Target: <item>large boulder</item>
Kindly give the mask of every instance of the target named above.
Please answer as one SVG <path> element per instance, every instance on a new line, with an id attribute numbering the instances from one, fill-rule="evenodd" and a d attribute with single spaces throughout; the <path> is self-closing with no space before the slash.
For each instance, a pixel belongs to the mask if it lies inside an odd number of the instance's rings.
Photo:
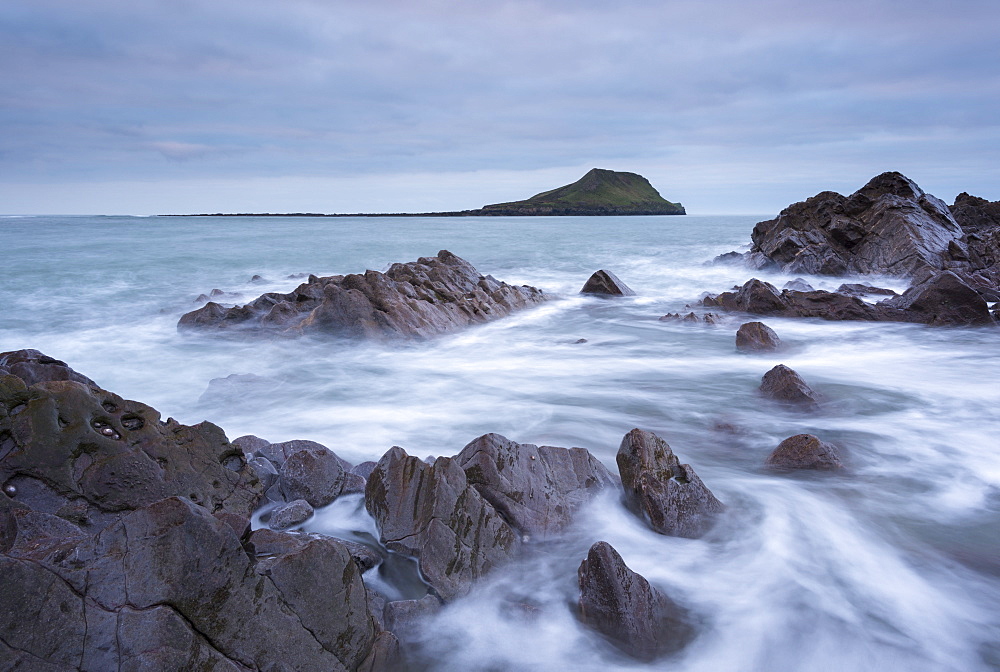
<path id="1" fill-rule="evenodd" d="M 311 506 L 315 508 L 326 506 L 336 499 L 343 491 L 347 473 L 335 454 L 319 444 L 303 448 L 293 453 L 286 459 L 281 467 L 278 483 L 286 500 L 290 502 L 296 500 L 305 500 Z"/>
<path id="2" fill-rule="evenodd" d="M 994 324 L 994 320 L 986 300 L 974 289 L 953 272 L 944 271 L 930 276 L 911 287 L 900 296 L 885 300 L 883 304 L 906 313 L 911 321 L 934 325 L 969 326 Z"/>
<path id="3" fill-rule="evenodd" d="M 636 293 L 617 277 L 614 273 L 604 270 L 599 270 L 592 274 L 579 293 L 584 294 L 588 294 L 604 296 L 632 296 Z"/>
<path id="4" fill-rule="evenodd" d="M 633 428 L 623 439 L 616 457 L 622 482 L 626 506 L 649 522 L 654 531 L 666 535 L 695 538 L 704 534 L 712 524 L 716 515 L 724 510 L 724 506 L 703 483 L 690 465 L 682 464 L 666 442 L 652 432 Z"/>
<path id="5" fill-rule="evenodd" d="M 67 380 L 37 383 L 28 388 L 20 378 L 0 375 L 0 484 L 16 493 L 16 499 L 42 512 L 55 514 L 84 525 L 104 526 L 119 512 L 137 509 L 169 496 L 184 496 L 214 512 L 250 516 L 262 495 L 262 486 L 239 448 L 230 444 L 222 430 L 208 421 L 189 427 L 171 419 L 162 422 L 156 409 L 92 386 Z"/>
<path id="6" fill-rule="evenodd" d="M 967 252 L 962 230 L 942 201 L 922 191 L 914 182 L 897 172 L 880 174 L 848 198 L 834 192 L 824 192 L 788 207 L 775 219 L 757 223 L 752 234 L 753 247 L 748 257 L 750 265 L 757 268 L 776 266 L 785 272 L 826 275 L 871 274 L 910 276 L 921 272 L 966 267 Z"/>
<path id="7" fill-rule="evenodd" d="M 486 434 L 469 443 L 454 459 L 464 470 L 469 483 L 522 534 L 542 538 L 558 533 L 568 525 L 577 509 L 603 489 L 615 485 L 614 476 L 586 449 L 519 444 L 497 434 Z"/>
<path id="8" fill-rule="evenodd" d="M 69 669 L 192 670 L 295 669 L 357 670 L 373 653 L 377 631 L 369 609 L 360 572 L 350 554 L 334 540 L 286 535 L 265 530 L 253 534 L 245 548 L 233 530 L 200 506 L 181 498 L 168 498 L 127 514 L 96 535 L 78 534 L 70 547 L 55 553 L 35 539 L 0 555 L 0 635 L 31 669 Z"/>
<path id="9" fill-rule="evenodd" d="M 407 454 L 402 448 L 393 447 L 380 460 L 368 479 L 365 494 L 365 506 L 378 525 L 381 541 L 389 549 L 418 559 L 422 575 L 443 599 L 450 600 L 468 592 L 473 582 L 496 566 L 504 564 L 518 551 L 521 542 L 518 535 L 491 504 L 469 483 L 464 471 L 455 458 L 440 457 L 432 465 Z"/>
<path id="10" fill-rule="evenodd" d="M 680 649 L 692 639 L 694 632 L 686 619 L 686 612 L 659 590 L 653 588 L 645 578 L 631 570 L 612 546 L 604 541 L 593 544 L 577 572 L 580 589 L 579 615 L 582 622 L 605 636 L 609 642 L 628 655 L 643 661 L 650 661 Z"/>
<path id="11" fill-rule="evenodd" d="M 782 441 L 768 457 L 765 463 L 767 467 L 778 470 L 796 470 L 800 469 L 823 470 L 835 470 L 844 468 L 838 450 L 834 445 L 822 441 L 816 436 L 809 434 L 798 434 Z"/>
<path id="12" fill-rule="evenodd" d="M 814 409 L 818 406 L 819 395 L 811 389 L 797 372 L 783 364 L 778 364 L 764 375 L 759 389 L 764 396 L 770 399 L 805 409 Z"/>
<path id="13" fill-rule="evenodd" d="M 1000 201 L 989 202 L 985 199 L 973 196 L 963 192 L 957 196 L 954 205 L 950 206 L 951 213 L 965 234 L 970 265 L 975 272 L 966 278 L 970 285 L 988 300 L 993 301 L 1000 300 Z"/>
<path id="14" fill-rule="evenodd" d="M 761 322 L 755 321 L 745 323 L 740 326 L 736 334 L 736 349 L 743 352 L 772 352 L 778 349 L 782 343 L 773 329 Z"/>
<path id="15" fill-rule="evenodd" d="M 526 286 L 516 287 L 479 274 L 472 264 L 443 249 L 436 257 L 423 257 L 415 262 L 394 264 L 384 273 L 369 270 L 364 273 L 320 278 L 313 276 L 289 294 L 268 293 L 243 306 L 227 308 L 213 302 L 181 317 L 178 327 L 220 330 L 236 329 L 287 334 L 323 333 L 362 338 L 426 338 L 499 318 L 547 299 L 541 290 Z"/>

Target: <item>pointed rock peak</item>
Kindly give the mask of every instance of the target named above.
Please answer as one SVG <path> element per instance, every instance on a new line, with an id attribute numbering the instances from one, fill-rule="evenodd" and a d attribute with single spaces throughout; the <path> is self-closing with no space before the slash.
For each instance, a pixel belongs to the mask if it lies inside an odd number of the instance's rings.
<path id="1" fill-rule="evenodd" d="M 873 200 L 883 195 L 889 194 L 916 201 L 926 194 L 917 184 L 899 172 L 892 171 L 883 173 L 873 178 L 857 192 Z"/>

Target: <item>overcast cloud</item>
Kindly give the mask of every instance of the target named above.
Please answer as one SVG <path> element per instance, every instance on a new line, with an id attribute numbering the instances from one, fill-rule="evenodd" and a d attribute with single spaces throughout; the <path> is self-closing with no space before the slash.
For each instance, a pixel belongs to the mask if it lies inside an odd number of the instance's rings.
<path id="1" fill-rule="evenodd" d="M 825 188 L 851 192 L 880 171 L 900 170 L 949 203 L 960 190 L 1000 200 L 1000 50 L 996 46 L 1000 2 L 970 0 L 702 1 L 534 2 L 235 0 L 117 1 L 12 0 L 0 6 L 0 213 L 137 213 L 227 211 L 418 211 L 469 208 L 519 198 L 575 180 L 592 166 L 641 172 L 669 199 L 683 201 L 690 212 L 772 212 Z"/>

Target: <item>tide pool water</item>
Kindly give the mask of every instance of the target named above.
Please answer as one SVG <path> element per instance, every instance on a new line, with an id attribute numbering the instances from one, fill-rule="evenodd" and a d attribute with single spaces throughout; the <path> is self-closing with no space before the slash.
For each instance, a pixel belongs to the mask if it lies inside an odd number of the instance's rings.
<path id="1" fill-rule="evenodd" d="M 317 440 L 352 462 L 376 459 L 395 444 L 418 456 L 453 454 L 482 433 L 496 432 L 522 443 L 585 447 L 616 472 L 615 453 L 624 434 L 635 426 L 658 433 L 728 507 L 715 529 L 699 540 L 662 537 L 625 511 L 614 496 L 600 498 L 584 511 L 563 540 L 537 545 L 427 623 L 416 649 L 418 662 L 434 670 L 560 670 L 667 669 L 689 671 L 978 671 L 1000 666 L 1000 330 L 766 318 L 787 347 L 777 354 L 745 355 L 734 350 L 740 316 L 724 315 L 717 326 L 659 321 L 664 313 L 689 312 L 705 291 L 721 292 L 752 277 L 744 267 L 705 265 L 715 255 L 745 246 L 757 217 L 345 218 L 38 217 L 0 218 L 4 257 L 0 296 L 0 351 L 32 347 L 57 358 L 121 396 L 142 401 L 187 424 L 210 420 L 233 438 L 250 433 L 272 441 Z M 176 332 L 177 319 L 214 288 L 227 293 L 220 302 L 244 303 L 267 291 L 290 291 L 307 275 L 360 272 L 433 255 L 446 248 L 502 281 L 539 286 L 554 300 L 499 321 L 418 344 L 371 344 L 323 338 L 252 338 Z M 623 658 L 575 621 L 576 571 L 591 543 L 608 540 L 630 566 L 691 611 L 700 635 L 676 657 L 646 666 Z M 780 475 L 763 470 L 764 459 L 782 439 L 806 431 L 841 447 L 849 464 L 845 473 Z M 794 412 L 761 399 L 756 392 L 762 374 L 780 362 L 792 367 L 826 399 L 817 413 Z M 361 538 L 376 531 L 357 496 L 318 512 L 306 529 Z M 610 269 L 637 292 L 635 298 L 601 299 L 577 294 L 592 271 Z M 413 589 L 376 572 L 369 582 L 398 597 Z M 844 280 L 806 277 L 817 288 L 833 289 Z M 865 278 L 901 292 L 900 279 Z M 780 286 L 791 276 L 753 273 Z"/>

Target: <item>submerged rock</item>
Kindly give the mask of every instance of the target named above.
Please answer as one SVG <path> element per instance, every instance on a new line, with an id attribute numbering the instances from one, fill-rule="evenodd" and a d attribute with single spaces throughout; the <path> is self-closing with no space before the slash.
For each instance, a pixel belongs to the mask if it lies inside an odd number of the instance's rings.
<path id="1" fill-rule="evenodd" d="M 781 344 L 779 337 L 770 327 L 761 322 L 750 322 L 740 325 L 736 335 L 736 349 L 745 352 L 768 352 L 777 350 Z"/>
<path id="2" fill-rule="evenodd" d="M 441 457 L 432 465 L 409 455 L 401 448 L 393 447 L 380 460 L 368 479 L 365 495 L 365 506 L 379 527 L 381 541 L 389 549 L 419 559 L 421 574 L 443 599 L 450 600 L 468 592 L 473 581 L 508 561 L 520 548 L 520 538 L 492 505 L 469 484 L 465 472 L 455 458 Z"/>
<path id="3" fill-rule="evenodd" d="M 831 444 L 822 441 L 816 436 L 809 434 L 800 434 L 788 438 L 781 442 L 778 446 L 768 457 L 765 463 L 767 467 L 780 470 L 806 469 L 819 470 L 835 470 L 843 468 L 838 449 Z"/>
<path id="4" fill-rule="evenodd" d="M 716 514 L 724 510 L 724 506 L 703 483 L 690 465 L 682 464 L 665 441 L 651 432 L 633 428 L 623 439 L 616 457 L 622 481 L 626 506 L 649 522 L 654 531 L 666 535 L 695 538 L 704 534 L 712 526 Z"/>
<path id="5" fill-rule="evenodd" d="M 664 594 L 651 586 L 645 578 L 629 569 L 615 549 L 604 541 L 593 544 L 577 572 L 580 589 L 579 612 L 581 622 L 601 633 L 614 645 L 628 655 L 643 661 L 650 661 L 683 648 L 694 636 L 693 628 L 687 621 L 687 613 Z"/>
<path id="6" fill-rule="evenodd" d="M 636 293 L 623 282 L 613 273 L 605 270 L 599 270 L 592 274 L 579 293 L 586 294 L 612 296 L 632 296 Z"/>
<path id="7" fill-rule="evenodd" d="M 814 409 L 818 406 L 819 397 L 805 382 L 798 373 L 783 364 L 779 364 L 770 370 L 764 375 L 759 389 L 764 396 L 773 400 L 795 405 L 801 408 Z"/>
<path id="8" fill-rule="evenodd" d="M 496 434 L 486 434 L 469 443 L 454 459 L 464 470 L 469 483 L 521 533 L 534 537 L 546 537 L 562 531 L 570 522 L 577 509 L 606 487 L 615 487 L 614 476 L 592 455 L 583 448 L 564 448 L 516 443 Z"/>
<path id="9" fill-rule="evenodd" d="M 181 317 L 177 327 L 222 330 L 234 329 L 290 334 L 323 333 L 362 338 L 427 338 L 474 324 L 487 322 L 548 299 L 541 290 L 526 286 L 516 287 L 479 274 L 472 264 L 443 249 L 436 257 L 424 257 L 415 262 L 394 264 L 384 273 L 369 270 L 364 273 L 320 278 L 313 276 L 289 294 L 268 293 L 241 307 L 226 308 L 212 302 Z"/>

